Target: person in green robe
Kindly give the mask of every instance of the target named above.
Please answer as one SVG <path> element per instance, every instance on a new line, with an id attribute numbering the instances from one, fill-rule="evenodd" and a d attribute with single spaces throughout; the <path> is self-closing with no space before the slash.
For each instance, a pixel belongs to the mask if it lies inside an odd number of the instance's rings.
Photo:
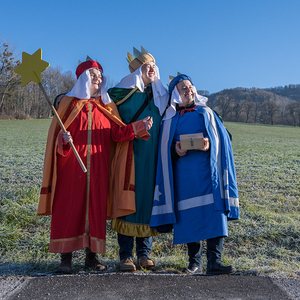
<path id="1" fill-rule="evenodd" d="M 147 141 L 137 140 L 133 140 L 133 146 L 135 169 L 135 192 L 136 212 L 132 214 L 112 220 L 112 227 L 118 234 L 118 241 L 120 248 L 120 271 L 135 271 L 136 267 L 132 259 L 132 255 L 134 244 L 134 237 L 136 237 L 136 252 L 139 265 L 144 268 L 150 268 L 154 266 L 153 261 L 149 258 L 149 254 L 152 248 L 152 237 L 159 233 L 149 227 L 154 193 L 157 159 L 160 124 L 168 102 L 169 96 L 167 89 L 163 87 L 159 74 L 158 68 L 155 64 L 155 58 L 142 47 L 140 52 L 135 47 L 132 55 L 128 53 L 128 59 L 130 74 L 122 79 L 115 87 L 108 90 L 109 96 L 116 104 L 123 122 L 126 124 L 142 119 L 148 116 L 153 117 L 153 125 L 149 132 L 151 135 Z"/>

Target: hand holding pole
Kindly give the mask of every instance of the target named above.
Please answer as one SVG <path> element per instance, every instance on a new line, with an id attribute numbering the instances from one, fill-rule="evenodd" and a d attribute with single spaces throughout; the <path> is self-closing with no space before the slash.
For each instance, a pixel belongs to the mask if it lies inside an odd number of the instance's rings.
<path id="1" fill-rule="evenodd" d="M 39 86 L 42 91 L 56 118 L 63 132 L 67 132 L 56 110 L 52 104 L 41 82 L 41 72 L 48 68 L 50 64 L 42 60 L 42 50 L 38 49 L 35 53 L 31 55 L 25 52 L 22 53 L 22 62 L 14 71 L 18 74 L 22 76 L 21 85 L 23 87 L 31 81 L 37 82 Z M 84 172 L 88 172 L 78 153 L 72 141 L 70 145 L 83 171 Z"/>

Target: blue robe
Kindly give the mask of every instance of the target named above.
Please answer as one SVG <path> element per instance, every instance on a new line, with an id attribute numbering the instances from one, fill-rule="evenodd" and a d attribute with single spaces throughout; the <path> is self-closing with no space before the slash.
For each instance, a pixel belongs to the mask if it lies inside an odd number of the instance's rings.
<path id="1" fill-rule="evenodd" d="M 156 229 L 160 226 L 172 224 L 174 231 L 174 244 L 188 243 L 211 238 L 228 235 L 227 219 L 239 219 L 239 206 L 237 185 L 231 145 L 229 135 L 221 122 L 211 109 L 206 106 L 196 106 L 195 112 L 186 112 L 181 116 L 178 111 L 174 117 L 163 122 L 160 135 L 159 152 L 155 190 L 150 226 Z M 173 141 L 179 141 L 179 134 L 188 134 L 202 132 L 204 136 L 210 138 L 210 151 L 204 152 L 197 150 L 188 150 L 186 155 L 172 161 L 171 154 L 171 146 Z"/>

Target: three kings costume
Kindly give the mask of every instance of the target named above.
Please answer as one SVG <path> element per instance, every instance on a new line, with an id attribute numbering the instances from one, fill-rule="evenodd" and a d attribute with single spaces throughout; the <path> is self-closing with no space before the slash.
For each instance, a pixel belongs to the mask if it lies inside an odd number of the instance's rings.
<path id="1" fill-rule="evenodd" d="M 148 53 L 144 53 L 136 58 L 130 63 L 129 68 L 132 73 L 122 79 L 120 83 L 115 87 L 108 90 L 109 97 L 116 103 L 121 117 L 125 124 L 129 124 L 136 118 L 140 120 L 148 116 L 153 117 L 153 125 L 149 132 L 151 135 L 147 141 L 134 139 L 133 143 L 135 170 L 135 194 L 136 212 L 122 217 L 113 219 L 112 222 L 112 228 L 119 233 L 123 235 L 135 237 L 148 237 L 157 235 L 158 233 L 149 227 L 153 201 L 157 160 L 157 153 L 160 127 L 162 118 L 167 104 L 169 96 L 167 91 L 163 86 L 160 80 L 158 67 L 155 65 L 155 78 L 153 82 L 145 87 L 142 79 L 142 65 L 150 61 L 155 63 L 153 56 Z"/>
<path id="2" fill-rule="evenodd" d="M 195 100 L 192 108 L 180 110 L 176 109 L 176 105 L 182 102 L 176 86 L 179 81 L 186 79 L 191 81 L 189 77 L 182 74 L 174 88 L 171 99 L 171 104 L 167 111 L 162 125 L 159 146 L 159 150 L 155 192 L 150 226 L 163 233 L 173 226 L 174 244 L 190 243 L 223 236 L 228 236 L 227 219 L 239 219 L 239 206 L 237 185 L 230 138 L 225 128 L 220 120 L 206 104 L 207 98 L 198 95 L 194 86 Z M 210 147 L 209 151 L 189 150 L 184 156 L 172 158 L 172 144 L 181 140 L 179 135 L 201 133 L 210 140 Z"/>
<path id="3" fill-rule="evenodd" d="M 114 103 L 110 101 L 105 89 L 105 76 L 100 89 L 95 98 L 91 98 L 90 91 L 91 81 L 88 69 L 97 68 L 103 72 L 101 65 L 94 61 L 86 61 L 78 66 L 76 72 L 78 79 L 72 91 L 61 99 L 57 111 L 65 127 L 71 134 L 77 151 L 87 169 L 87 173 L 83 172 L 69 144 L 64 145 L 60 128 L 56 118 L 53 118 L 48 135 L 44 165 L 43 180 L 38 210 L 38 215 L 52 215 L 50 243 L 49 250 L 55 253 L 65 253 L 89 247 L 93 253 L 105 253 L 106 219 L 135 212 L 134 191 L 134 169 L 132 145 L 132 141 L 135 137 L 148 138 L 148 134 L 143 123 L 131 124 L 127 126 L 121 121 Z M 112 200 L 118 198 L 118 202 Z"/>

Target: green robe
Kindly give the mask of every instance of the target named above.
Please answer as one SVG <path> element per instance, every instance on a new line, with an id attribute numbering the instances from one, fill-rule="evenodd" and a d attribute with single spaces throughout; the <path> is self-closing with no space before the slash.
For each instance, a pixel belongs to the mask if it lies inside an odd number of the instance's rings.
<path id="1" fill-rule="evenodd" d="M 158 148 L 159 133 L 162 116 L 160 116 L 159 109 L 155 106 L 153 96 L 149 103 L 137 120 L 143 119 L 149 116 L 153 118 L 153 125 L 149 132 L 151 135 L 148 140 L 134 139 L 133 144 L 135 168 L 135 190 L 136 212 L 133 214 L 112 220 L 112 228 L 116 231 L 124 235 L 132 236 L 145 237 L 157 235 L 158 233 L 149 227 L 154 193 Z M 118 104 L 132 89 L 113 88 L 108 90 L 109 95 L 116 104 L 122 119 L 125 124 L 129 124 L 132 118 L 143 104 L 147 97 L 147 93 L 137 90 L 125 101 L 119 105 Z M 147 89 L 151 88 L 151 84 Z"/>

